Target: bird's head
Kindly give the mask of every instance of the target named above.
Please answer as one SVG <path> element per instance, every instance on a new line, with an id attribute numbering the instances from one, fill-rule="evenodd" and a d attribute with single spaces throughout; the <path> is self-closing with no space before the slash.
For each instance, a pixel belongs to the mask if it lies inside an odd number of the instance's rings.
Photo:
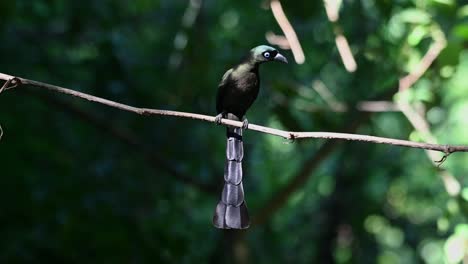
<path id="1" fill-rule="evenodd" d="M 284 63 L 288 63 L 287 59 L 274 48 L 266 45 L 261 45 L 254 48 L 250 51 L 251 55 L 251 59 L 256 63 L 261 63 L 271 61 L 276 61 Z"/>

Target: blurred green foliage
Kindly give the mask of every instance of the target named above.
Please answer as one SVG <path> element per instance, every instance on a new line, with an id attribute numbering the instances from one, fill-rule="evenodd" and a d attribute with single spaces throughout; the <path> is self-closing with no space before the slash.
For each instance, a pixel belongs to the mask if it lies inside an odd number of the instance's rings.
<path id="1" fill-rule="evenodd" d="M 455 192 L 449 194 L 443 172 L 437 170 L 422 150 L 352 142 L 341 143 L 329 153 L 309 177 L 265 223 L 255 224 L 239 237 L 211 227 L 211 217 L 221 189 L 225 147 L 224 128 L 209 123 L 169 117 L 144 117 L 31 87 L 22 87 L 0 93 L 0 124 L 5 131 L 0 143 L 0 174 L 2 178 L 0 263 L 234 263 L 459 263 L 468 258 L 468 154 L 453 153 L 442 166 L 454 179 Z M 321 1 L 283 1 L 283 7 L 298 35 L 306 56 L 305 64 L 269 65 L 262 68 L 261 95 L 248 114 L 250 122 L 290 130 L 317 131 L 344 131 L 355 125 L 355 132 L 395 138 L 424 139 L 400 112 L 365 113 L 352 110 L 334 112 L 313 87 L 319 80 L 348 110 L 363 100 L 405 100 L 421 111 L 438 143 L 468 144 L 468 4 L 455 0 L 342 1 L 339 21 L 333 26 L 328 20 Z M 252 47 L 264 43 L 266 31 L 282 34 L 265 1 L 171 1 L 167 0 L 107 1 L 37 1 L 17 0 L 0 2 L 0 72 L 63 86 L 131 105 L 215 115 L 214 102 L 217 85 L 223 73 Z M 244 162 L 246 198 L 252 215 L 256 217 L 314 156 L 324 141 L 315 139 L 289 143 L 277 137 L 246 131 L 245 136 L 246 157 Z M 415 69 L 436 37 L 446 38 L 446 47 L 418 82 L 403 94 L 397 94 L 397 80 Z M 345 71 L 334 41 L 336 24 L 341 26 L 359 66 L 355 73 Z M 292 53 L 284 51 L 292 62 Z"/>

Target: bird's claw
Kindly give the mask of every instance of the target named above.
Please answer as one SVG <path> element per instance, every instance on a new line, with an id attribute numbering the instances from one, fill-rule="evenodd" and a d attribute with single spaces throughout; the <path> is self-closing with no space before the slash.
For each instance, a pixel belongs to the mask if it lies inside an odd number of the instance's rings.
<path id="1" fill-rule="evenodd" d="M 248 127 L 249 123 L 247 119 L 246 118 L 241 122 L 243 123 L 242 128 L 244 130 L 248 129 Z"/>
<path id="2" fill-rule="evenodd" d="M 216 116 L 215 117 L 215 123 L 218 125 L 222 124 L 221 123 L 222 117 L 223 119 L 223 114 L 221 113 Z"/>

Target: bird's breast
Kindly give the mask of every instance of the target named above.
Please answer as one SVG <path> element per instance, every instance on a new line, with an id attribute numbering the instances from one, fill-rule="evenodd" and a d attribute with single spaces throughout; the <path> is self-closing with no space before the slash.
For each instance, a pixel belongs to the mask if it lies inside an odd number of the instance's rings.
<path id="1" fill-rule="evenodd" d="M 239 66 L 238 68 L 234 69 L 226 79 L 226 81 L 222 89 L 222 97 L 219 102 L 219 111 L 224 111 L 235 114 L 237 117 L 242 118 L 255 100 L 259 92 L 259 80 L 257 72 L 243 66 Z"/>
<path id="2" fill-rule="evenodd" d="M 242 92 L 248 92 L 246 93 L 252 92 L 256 90 L 258 90 L 259 84 L 258 78 L 256 74 L 254 73 L 246 73 L 248 74 L 244 74 L 241 78 L 237 78 L 236 83 L 237 89 L 238 89 Z"/>

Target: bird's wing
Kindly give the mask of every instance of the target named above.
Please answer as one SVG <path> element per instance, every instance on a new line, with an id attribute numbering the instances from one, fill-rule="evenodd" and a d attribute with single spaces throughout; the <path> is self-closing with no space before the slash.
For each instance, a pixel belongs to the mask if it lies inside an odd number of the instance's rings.
<path id="1" fill-rule="evenodd" d="M 227 71 L 226 72 L 223 76 L 220 83 L 219 82 L 218 88 L 216 102 L 216 110 L 218 114 L 222 112 L 223 110 L 223 102 L 229 78 L 233 70 L 232 68 Z"/>

